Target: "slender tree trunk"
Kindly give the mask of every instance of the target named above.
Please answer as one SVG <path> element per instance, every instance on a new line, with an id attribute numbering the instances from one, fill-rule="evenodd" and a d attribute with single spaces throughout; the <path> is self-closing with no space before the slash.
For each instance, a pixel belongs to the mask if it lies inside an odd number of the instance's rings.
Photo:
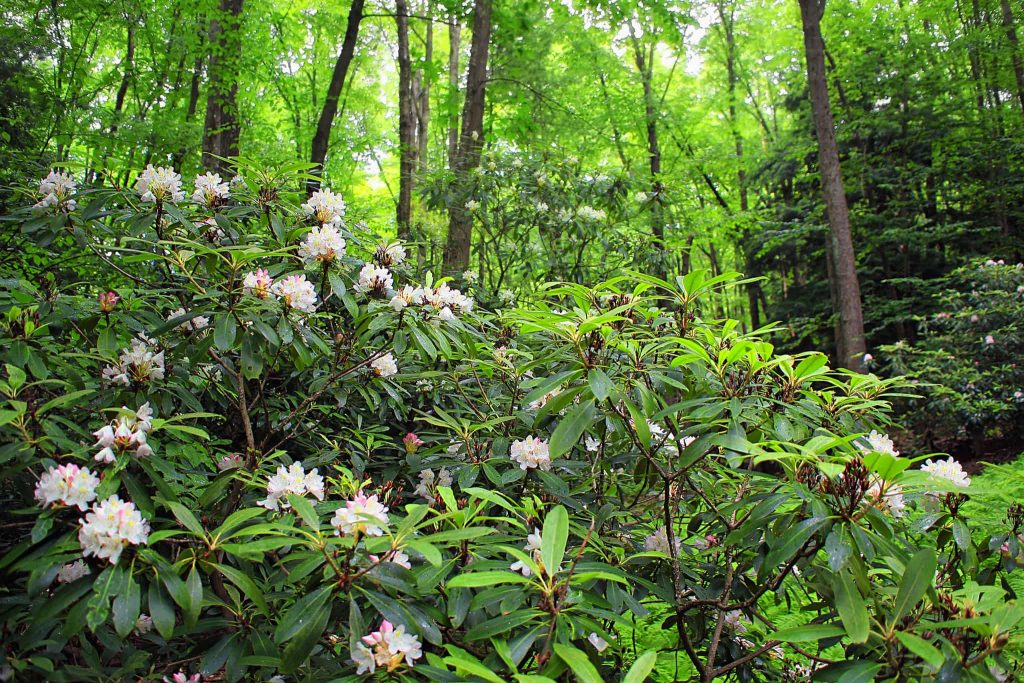
<path id="1" fill-rule="evenodd" d="M 396 0 L 396 13 L 399 78 L 399 145 L 400 177 L 396 216 L 398 237 L 404 241 L 408 240 L 410 233 L 411 205 L 417 149 L 415 138 L 416 129 L 412 85 L 412 69 L 409 42 L 409 21 L 407 0 Z"/>
<path id="2" fill-rule="evenodd" d="M 1018 99 L 1024 114 L 1024 59 L 1021 54 L 1021 50 L 1015 27 L 1014 15 L 1009 0 L 1001 0 L 1002 18 L 1010 48 L 1011 60 L 1016 81 Z"/>
<path id="3" fill-rule="evenodd" d="M 320 166 L 312 172 L 322 177 L 323 165 L 326 159 L 333 122 L 338 110 L 338 104 L 354 54 L 360 25 L 363 16 L 364 0 L 352 0 L 346 24 L 346 30 L 339 55 L 335 65 L 311 144 L 311 162 Z M 307 194 L 311 194 L 320 187 L 320 179 L 307 181 Z"/>
<path id="4" fill-rule="evenodd" d="M 413 83 L 413 98 L 415 109 L 416 133 L 418 170 L 421 174 L 426 172 L 428 168 L 429 138 L 429 125 L 431 113 L 430 102 L 430 89 L 432 77 L 422 68 L 416 71 Z M 427 66 L 432 65 L 433 55 L 433 31 L 432 6 L 428 2 L 424 44 L 424 62 Z"/>
<path id="5" fill-rule="evenodd" d="M 456 166 L 456 159 L 458 150 L 459 130 L 458 112 L 459 90 L 459 79 L 461 40 L 461 27 L 453 16 L 449 29 L 449 53 L 448 72 L 449 82 L 448 105 L 448 164 L 450 169 L 454 170 Z"/>
<path id="6" fill-rule="evenodd" d="M 836 296 L 835 303 L 838 318 L 836 334 L 838 365 L 861 372 L 866 346 L 859 283 L 850 227 L 848 207 L 842 177 L 825 72 L 824 49 L 820 23 L 824 10 L 824 0 L 799 0 L 802 20 L 808 76 L 808 84 L 819 154 L 819 163 L 823 192 L 830 228 L 830 247 Z"/>
<path id="7" fill-rule="evenodd" d="M 221 0 L 219 13 L 210 21 L 209 42 L 211 49 L 208 72 L 209 84 L 203 143 L 203 166 L 210 171 L 226 171 L 224 162 L 214 156 L 229 157 L 238 155 L 239 128 L 236 98 L 237 94 L 242 44 L 240 32 L 243 6 L 243 0 Z"/>
<path id="8" fill-rule="evenodd" d="M 661 154 L 658 137 L 657 120 L 657 107 L 653 90 L 653 58 L 654 42 L 651 43 L 650 50 L 646 52 L 637 36 L 631 19 L 628 25 L 634 52 L 634 60 L 640 76 L 643 89 L 646 134 L 651 182 L 651 189 L 653 196 L 648 203 L 651 213 L 652 234 L 659 257 L 655 266 L 655 275 L 665 276 L 664 259 L 664 240 L 663 185 L 661 178 Z"/>
<path id="9" fill-rule="evenodd" d="M 491 22 L 491 0 L 475 0 L 469 64 L 467 71 L 466 95 L 463 109 L 460 134 L 454 169 L 457 187 L 464 184 L 469 173 L 479 165 L 483 140 L 483 125 L 485 106 L 485 91 Z M 453 203 L 449 212 L 449 227 L 443 262 L 443 271 L 449 273 L 462 271 L 468 266 L 472 239 L 472 216 L 465 208 L 463 198 Z M 456 193 L 460 197 L 465 191 L 461 189 Z"/>

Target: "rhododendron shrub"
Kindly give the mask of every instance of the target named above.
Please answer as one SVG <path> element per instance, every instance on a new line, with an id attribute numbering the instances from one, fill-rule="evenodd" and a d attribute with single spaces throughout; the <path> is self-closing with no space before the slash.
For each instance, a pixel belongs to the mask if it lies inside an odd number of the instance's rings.
<path id="1" fill-rule="evenodd" d="M 21 274 L 3 282 L 1 457 L 9 502 L 3 532 L 0 668 L 24 680 L 171 680 L 644 681 L 661 658 L 698 680 L 920 680 L 988 680 L 1017 671 L 1022 611 L 1007 577 L 1018 570 L 1020 510 L 992 540 L 975 533 L 960 511 L 974 486 L 957 461 L 935 454 L 898 452 L 888 435 L 888 401 L 898 382 L 831 371 L 822 354 L 784 355 L 703 307 L 710 293 L 736 278 L 695 272 L 665 281 L 634 272 L 594 286 L 550 284 L 532 302 L 490 310 L 457 282 L 414 271 L 405 247 L 348 221 L 349 205 L 327 188 L 308 198 L 289 192 L 304 179 L 302 166 L 267 170 L 245 161 L 235 179 L 201 176 L 188 200 L 180 176 L 165 168 L 148 169 L 125 190 L 86 188 L 61 179 L 62 194 L 41 212 L 37 198 L 8 220 L 37 240 Z M 653 622 L 666 632 L 656 644 L 628 638 L 635 624 Z M 766 608 L 790 600 L 794 619 L 775 624 Z"/>

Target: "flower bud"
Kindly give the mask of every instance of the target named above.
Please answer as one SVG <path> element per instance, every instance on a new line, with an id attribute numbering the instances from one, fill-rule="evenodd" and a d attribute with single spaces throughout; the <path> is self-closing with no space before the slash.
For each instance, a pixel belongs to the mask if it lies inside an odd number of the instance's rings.
<path id="1" fill-rule="evenodd" d="M 119 295 L 112 290 L 99 294 L 99 306 L 101 312 L 107 314 L 114 311 L 120 299 Z"/>

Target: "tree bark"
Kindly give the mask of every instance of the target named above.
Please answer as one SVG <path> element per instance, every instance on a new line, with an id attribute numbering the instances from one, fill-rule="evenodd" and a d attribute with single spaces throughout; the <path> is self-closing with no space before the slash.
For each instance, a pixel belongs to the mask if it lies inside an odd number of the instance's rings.
<path id="1" fill-rule="evenodd" d="M 415 138 L 416 129 L 412 85 L 412 69 L 409 42 L 409 21 L 407 0 L 396 0 L 396 16 L 398 51 L 399 83 L 399 150 L 400 172 L 398 199 L 396 209 L 398 239 L 405 241 L 409 239 L 410 229 L 412 192 L 416 165 L 417 146 Z"/>
<path id="2" fill-rule="evenodd" d="M 1019 41 L 1016 32 L 1013 12 L 1009 0 L 1001 0 L 1001 4 L 1003 24 L 1010 46 L 1011 60 L 1016 80 L 1018 101 L 1024 114 L 1024 58 L 1022 58 Z"/>
<path id="3" fill-rule="evenodd" d="M 432 77 L 422 68 L 415 72 L 413 84 L 413 98 L 415 109 L 417 154 L 418 170 L 421 174 L 428 170 L 429 135 L 429 125 L 431 113 L 430 100 L 430 89 Z M 428 2 L 424 44 L 424 63 L 428 66 L 432 64 L 433 56 L 433 31 L 432 8 Z"/>
<path id="4" fill-rule="evenodd" d="M 465 209 L 463 193 L 468 174 L 479 165 L 483 140 L 483 124 L 485 105 L 485 92 L 491 23 L 491 9 L 490 0 L 475 0 L 469 64 L 467 71 L 466 95 L 462 113 L 461 132 L 455 157 L 454 173 L 457 200 L 452 203 L 449 212 L 449 227 L 443 260 L 443 272 L 450 273 L 462 271 L 468 266 L 472 236 L 472 215 Z"/>
<path id="5" fill-rule="evenodd" d="M 203 165 L 208 171 L 219 172 L 227 170 L 225 162 L 215 157 L 229 157 L 238 155 L 239 127 L 236 97 L 240 67 L 242 44 L 240 30 L 243 0 L 221 0 L 218 14 L 211 19 L 209 33 L 209 43 L 211 47 L 208 72 L 209 84 L 203 143 Z M 226 29 L 221 22 L 228 22 Z"/>
<path id="6" fill-rule="evenodd" d="M 454 170 L 456 166 L 456 159 L 458 150 L 459 126 L 457 111 L 459 96 L 459 70 L 461 43 L 461 28 L 454 16 L 449 26 L 449 51 L 448 74 L 449 79 L 448 110 L 448 164 L 450 169 Z"/>
<path id="7" fill-rule="evenodd" d="M 818 153 L 823 194 L 830 227 L 829 245 L 831 250 L 835 293 L 835 311 L 837 315 L 836 338 L 838 365 L 857 371 L 863 370 L 863 358 L 866 348 L 861 300 L 855 253 L 850 229 L 849 214 L 842 176 L 825 71 L 824 48 L 820 25 L 824 9 L 824 0 L 799 0 L 801 12 L 808 77 L 809 93 L 818 146 Z"/>
<path id="8" fill-rule="evenodd" d="M 326 159 L 333 122 L 338 110 L 338 104 L 354 54 L 360 25 L 363 16 L 364 0 L 353 0 L 347 17 L 346 30 L 339 55 L 335 65 L 311 145 L 311 162 L 319 166 L 311 173 L 322 177 L 323 165 Z M 320 188 L 320 178 L 307 181 L 307 194 L 311 194 Z"/>

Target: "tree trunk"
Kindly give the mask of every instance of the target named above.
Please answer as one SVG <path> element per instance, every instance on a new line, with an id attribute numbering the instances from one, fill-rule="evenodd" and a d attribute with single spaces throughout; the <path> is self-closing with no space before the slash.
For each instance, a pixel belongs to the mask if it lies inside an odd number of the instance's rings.
<path id="1" fill-rule="evenodd" d="M 239 127 L 236 99 L 242 46 L 240 31 L 243 4 L 243 0 L 221 0 L 219 13 L 210 21 L 209 40 L 211 47 L 208 72 L 209 86 L 204 130 L 202 163 L 207 170 L 218 172 L 226 170 L 226 163 L 216 157 L 229 157 L 238 155 Z M 227 29 L 222 25 L 222 21 L 228 22 Z"/>
<path id="2" fill-rule="evenodd" d="M 475 0 L 469 64 L 467 71 L 466 95 L 462 113 L 461 130 L 453 168 L 457 188 L 464 185 L 468 174 L 479 165 L 483 140 L 483 124 L 485 105 L 485 91 L 491 22 L 491 9 L 490 0 Z M 472 233 L 472 216 L 465 208 L 464 190 L 460 189 L 456 193 L 459 198 L 451 205 L 449 213 L 449 227 L 443 260 L 443 272 L 450 273 L 462 271 L 468 266 Z"/>
<path id="3" fill-rule="evenodd" d="M 1004 26 L 1010 46 L 1011 59 L 1016 81 L 1018 99 L 1024 114 L 1024 60 L 1022 56 L 1019 41 L 1016 32 L 1013 12 L 1009 0 L 1001 0 L 1002 17 Z"/>
<path id="4" fill-rule="evenodd" d="M 809 92 L 818 146 L 819 163 L 823 192 L 830 228 L 830 243 L 836 298 L 835 304 L 837 317 L 836 340 L 839 366 L 861 372 L 866 346 L 859 283 L 849 220 L 849 213 L 842 177 L 825 72 L 824 47 L 819 23 L 824 11 L 824 0 L 799 0 L 802 20 L 807 67 Z"/>
<path id="5" fill-rule="evenodd" d="M 654 275 L 663 278 L 666 274 L 664 248 L 664 235 L 663 184 L 661 180 L 661 154 L 658 137 L 657 122 L 657 107 L 653 90 L 653 78 L 654 44 L 653 40 L 647 53 L 638 38 L 631 19 L 627 21 L 634 53 L 634 60 L 640 76 L 643 89 L 646 134 L 652 196 L 648 203 L 651 214 L 651 226 L 656 258 L 654 266 Z"/>
<path id="6" fill-rule="evenodd" d="M 428 163 L 429 140 L 428 136 L 431 111 L 430 104 L 430 89 L 432 76 L 428 75 L 424 68 L 416 71 L 413 83 L 413 99 L 415 107 L 415 112 L 418 171 L 424 174 L 428 168 Z M 428 2 L 427 9 L 427 18 L 425 30 L 424 62 L 428 67 L 432 65 L 433 55 L 433 31 L 432 8 Z"/>
<path id="7" fill-rule="evenodd" d="M 347 19 L 346 30 L 339 55 L 335 65 L 311 145 L 311 162 L 320 166 L 311 172 L 322 177 L 323 165 L 326 159 L 333 122 L 338 110 L 338 104 L 354 54 L 359 28 L 363 14 L 364 0 L 353 0 Z M 307 181 L 307 194 L 311 194 L 320 187 L 320 179 Z"/>
<path id="8" fill-rule="evenodd" d="M 412 69 L 409 42 L 409 21 L 407 0 L 396 0 L 396 13 L 399 78 L 399 140 L 400 170 L 399 189 L 396 214 L 397 220 L 397 232 L 400 240 L 405 241 L 410 238 L 411 205 L 417 149 L 415 138 L 416 128 L 412 87 Z"/>
<path id="9" fill-rule="evenodd" d="M 459 69 L 461 42 L 461 28 L 454 16 L 449 26 L 449 57 L 448 70 L 449 82 L 448 105 L 448 164 L 450 169 L 454 170 L 456 166 L 456 160 L 458 149 L 459 130 L 457 117 L 459 94 Z"/>

